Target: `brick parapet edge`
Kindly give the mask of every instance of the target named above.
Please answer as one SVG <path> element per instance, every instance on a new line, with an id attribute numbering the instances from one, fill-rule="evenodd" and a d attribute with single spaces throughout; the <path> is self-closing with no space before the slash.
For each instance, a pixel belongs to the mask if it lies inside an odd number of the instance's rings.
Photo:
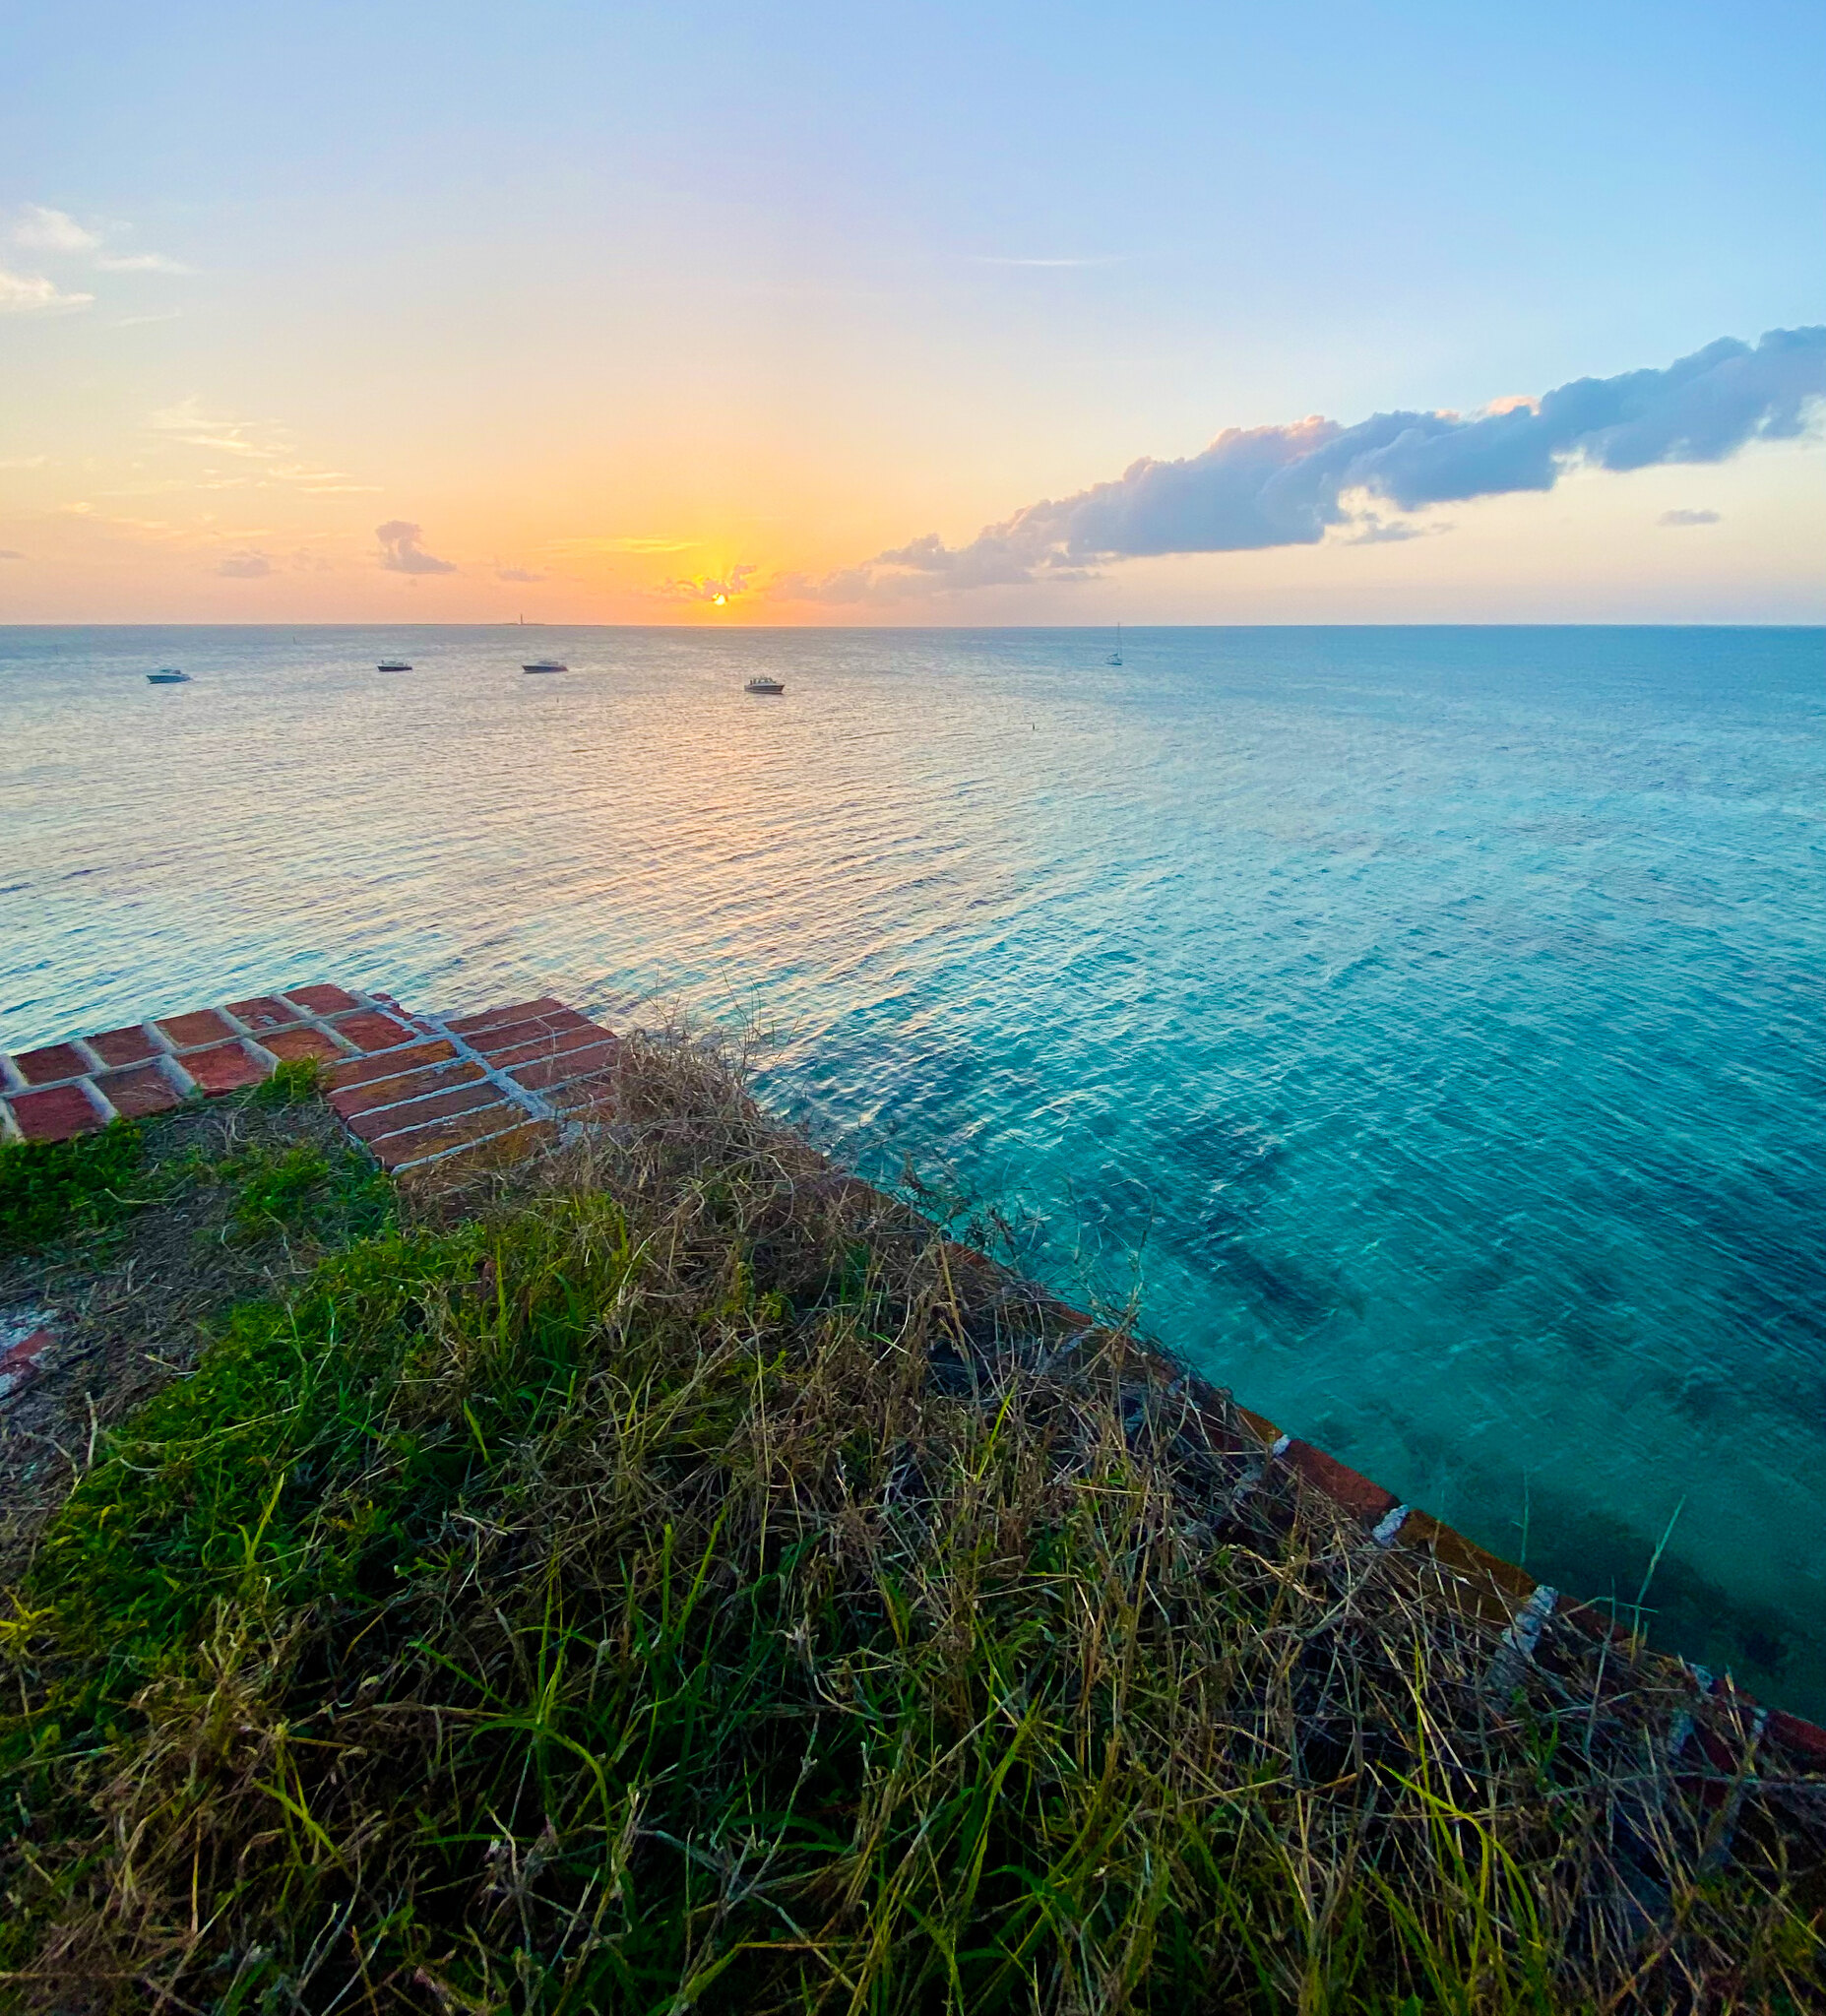
<path id="1" fill-rule="evenodd" d="M 552 997 L 461 1017 L 412 1013 L 391 996 L 317 983 L 45 1045 L 17 1057 L 0 1051 L 0 1140 L 62 1138 L 107 1124 L 118 1109 L 106 1087 L 136 1095 L 136 1117 L 262 1080 L 288 1056 L 315 1054 L 331 1067 L 331 1102 L 359 1145 L 398 1177 L 434 1169 L 462 1157 L 515 1152 L 546 1142 L 605 1103 L 616 1038 Z M 1631 1644 L 1630 1634 L 1596 1605 L 1570 1600 L 1308 1442 L 1292 1436 L 1157 1348 L 1137 1347 L 1151 1383 L 1195 1415 L 1214 1449 L 1245 1458 L 1327 1503 L 1373 1546 L 1422 1556 L 1455 1581 L 1473 1608 L 1502 1628 L 1486 1680 L 1504 1694 L 1519 1680 L 1549 1624 L 1598 1643 Z M 1725 1677 L 1677 1661 L 1695 1705 L 1707 1700 L 1733 1714 L 1747 1740 L 1747 1756 L 1771 1747 L 1803 1772 L 1826 1774 L 1826 1731 L 1786 1711 L 1765 1709 Z M 1670 1762 L 1694 1752 L 1695 1784 L 1705 1796 L 1722 1802 L 1748 1766 L 1690 1713 L 1669 1736 Z M 0 1355 L 0 1403 L 42 1370 L 55 1337 L 35 1319 Z M 467 1112 L 419 1118 L 464 1084 L 489 1096 Z M 1087 1335 L 1108 1330 L 1092 1315 L 1049 1297 L 1046 1306 L 1069 1328 Z M 857 1177 L 833 1169 L 834 1179 L 893 1210 L 906 1208 Z M 972 1269 L 995 1264 L 972 1249 L 946 1242 L 956 1264 Z"/>

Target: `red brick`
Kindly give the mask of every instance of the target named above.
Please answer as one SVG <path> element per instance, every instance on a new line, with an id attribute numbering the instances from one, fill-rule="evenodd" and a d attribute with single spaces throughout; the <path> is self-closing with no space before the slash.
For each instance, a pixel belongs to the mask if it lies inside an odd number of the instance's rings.
<path id="1" fill-rule="evenodd" d="M 336 1066 L 330 1074 L 330 1082 L 340 1089 L 396 1076 L 413 1067 L 455 1058 L 458 1052 L 449 1041 L 436 1040 L 375 1056 L 347 1060 Z"/>
<path id="2" fill-rule="evenodd" d="M 450 1176 L 462 1176 L 480 1168 L 504 1167 L 554 1139 L 554 1130 L 550 1122 L 530 1120 L 520 1126 L 456 1149 L 439 1161 L 427 1164 L 416 1162 L 395 1166 L 402 1179 L 415 1184 L 436 1183 Z"/>
<path id="3" fill-rule="evenodd" d="M 512 1074 L 516 1082 L 528 1090 L 538 1091 L 598 1071 L 613 1060 L 619 1048 L 618 1041 L 611 1040 L 561 1056 L 535 1059 L 516 1068 Z"/>
<path id="4" fill-rule="evenodd" d="M 341 1058 L 346 1054 L 323 1032 L 309 1027 L 301 1027 L 287 1030 L 263 1032 L 257 1039 L 261 1045 L 283 1060 L 293 1061 L 308 1058 L 327 1060 Z"/>
<path id="5" fill-rule="evenodd" d="M 1373 1526 L 1399 1503 L 1393 1494 L 1310 1444 L 1296 1438 L 1283 1453 L 1283 1459 L 1306 1481 L 1343 1509 Z"/>
<path id="6" fill-rule="evenodd" d="M 14 1057 L 15 1064 L 29 1085 L 39 1086 L 53 1084 L 85 1075 L 92 1068 L 70 1043 L 58 1043 L 31 1050 Z"/>
<path id="7" fill-rule="evenodd" d="M 177 1047 L 208 1044 L 232 1036 L 234 1032 L 221 1016 L 214 1010 L 203 1010 L 175 1017 L 158 1019 L 157 1026 Z"/>
<path id="8" fill-rule="evenodd" d="M 94 1082 L 123 1117 L 138 1118 L 167 1110 L 181 1102 L 181 1097 L 167 1081 L 156 1064 L 146 1064 L 99 1077 Z"/>
<path id="9" fill-rule="evenodd" d="M 1764 1738 L 1815 1773 L 1826 1773 L 1826 1730 L 1780 1710 L 1772 1710 L 1764 1729 Z"/>
<path id="10" fill-rule="evenodd" d="M 524 1118 L 524 1109 L 502 1101 L 442 1121 L 392 1133 L 376 1143 L 373 1151 L 384 1166 L 391 1169 L 513 1127 Z"/>
<path id="11" fill-rule="evenodd" d="M 617 1102 L 612 1076 L 604 1073 L 571 1083 L 550 1095 L 551 1104 L 570 1118 L 599 1121 L 610 1117 Z"/>
<path id="12" fill-rule="evenodd" d="M 561 1009 L 539 1016 L 526 1018 L 468 1035 L 464 1040 L 474 1049 L 492 1056 L 521 1045 L 578 1031 L 597 1029 L 596 1025 L 573 1010 Z M 598 1035 L 610 1034 L 605 1030 L 598 1030 Z"/>
<path id="13" fill-rule="evenodd" d="M 1443 1565 L 1461 1575 L 1479 1592 L 1486 1587 L 1497 1592 L 1506 1614 L 1528 1601 L 1538 1584 L 1523 1569 L 1488 1552 L 1417 1507 L 1408 1513 L 1398 1538 L 1403 1548 L 1425 1548 Z"/>
<path id="14" fill-rule="evenodd" d="M 201 1090 L 212 1097 L 261 1082 L 269 1075 L 268 1067 L 254 1059 L 239 1041 L 231 1041 L 211 1048 L 185 1054 L 181 1059 L 182 1066 L 197 1082 Z"/>
<path id="15" fill-rule="evenodd" d="M 284 999 L 313 1013 L 326 1016 L 356 1008 L 360 1005 L 354 997 L 339 986 L 326 983 L 317 983 L 301 987 L 289 988 L 284 991 Z"/>
<path id="16" fill-rule="evenodd" d="M 1241 1406 L 1235 1406 L 1235 1412 L 1242 1422 L 1260 1441 L 1265 1448 L 1271 1448 L 1280 1438 L 1282 1432 L 1275 1422 Z"/>
<path id="17" fill-rule="evenodd" d="M 563 1054 L 591 1043 L 613 1040 L 612 1033 L 580 1018 L 574 1026 L 558 1031 L 530 1037 L 513 1044 L 490 1048 L 478 1040 L 472 1043 L 496 1069 L 513 1070 L 521 1063 L 537 1057 Z"/>
<path id="18" fill-rule="evenodd" d="M 336 1090 L 330 1094 L 329 1103 L 345 1119 L 464 1085 L 481 1081 L 484 1075 L 479 1066 L 466 1060 L 441 1066 L 433 1066 Z"/>
<path id="19" fill-rule="evenodd" d="M 1224 1454 L 1247 1457 L 1259 1457 L 1261 1450 L 1248 1430 L 1235 1428 L 1221 1404 L 1211 1404 L 1200 1398 L 1197 1385 L 1188 1396 L 1201 1432 L 1209 1447 Z"/>
<path id="20" fill-rule="evenodd" d="M 333 1024 L 339 1035 L 364 1051 L 372 1052 L 389 1049 L 410 1041 L 417 1033 L 390 1017 L 370 1010 L 338 1018 Z"/>
<path id="21" fill-rule="evenodd" d="M 45 1368 L 45 1362 L 56 1342 L 53 1332 L 48 1327 L 38 1327 L 0 1354 L 0 1404 L 5 1404 L 39 1377 Z"/>
<path id="22" fill-rule="evenodd" d="M 1593 1639 L 1606 1639 L 1620 1647 L 1632 1643 L 1632 1634 L 1613 1616 L 1589 1604 L 1560 1602 L 1555 1607 L 1553 1618 L 1554 1624 L 1568 1626 Z"/>
<path id="23" fill-rule="evenodd" d="M 447 1020 L 446 1027 L 454 1034 L 468 1039 L 477 1032 L 484 1031 L 512 1022 L 531 1020 L 565 1008 L 565 1004 L 551 997 L 542 997 L 537 1000 L 472 1014 Z"/>
<path id="24" fill-rule="evenodd" d="M 371 1109 L 346 1117 L 349 1131 L 364 1141 L 375 1142 L 386 1136 L 502 1102 L 501 1093 L 486 1081 L 459 1086 L 444 1092 Z"/>
<path id="25" fill-rule="evenodd" d="M 87 1042 L 110 1066 L 121 1067 L 146 1061 L 159 1054 L 159 1048 L 142 1026 L 133 1026 L 86 1038 Z"/>
<path id="26" fill-rule="evenodd" d="M 0 1374 L 16 1374 L 55 1344 L 55 1335 L 49 1327 L 40 1325 L 18 1339 L 0 1354 Z"/>
<path id="27" fill-rule="evenodd" d="M 301 1018 L 298 1011 L 276 997 L 259 997 L 227 1004 L 227 1012 L 255 1033 L 284 1028 L 298 1023 Z"/>
<path id="28" fill-rule="evenodd" d="M 81 1083 L 13 1096 L 9 1102 L 21 1130 L 28 1140 L 60 1141 L 99 1127 L 103 1122 Z"/>

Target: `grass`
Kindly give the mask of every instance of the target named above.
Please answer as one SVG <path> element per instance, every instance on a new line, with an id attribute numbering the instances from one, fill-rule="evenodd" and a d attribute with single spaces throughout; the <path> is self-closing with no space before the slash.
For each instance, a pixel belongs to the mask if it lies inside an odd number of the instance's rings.
<path id="1" fill-rule="evenodd" d="M 91 1464 L 104 1433 L 190 1366 L 236 1301 L 291 1293 L 324 1256 L 386 1227 L 395 1211 L 391 1186 L 350 1143 L 306 1077 L 292 1078 L 141 1122 L 131 1182 L 112 1186 L 101 1210 L 67 1211 L 43 1226 L 32 1251 L 0 1257 L 0 1308 L 33 1307 L 53 1310 L 59 1342 L 50 1372 L 0 1411 L 0 1591 L 18 1579 L 47 1517 Z"/>
<path id="2" fill-rule="evenodd" d="M 1380 1548 L 1276 1478 L 1121 1329 L 1098 1330 L 829 1167 L 754 1107 L 724 1060 L 677 1038 L 629 1043 L 615 1129 L 523 1176 L 415 1202 L 404 1222 L 350 1234 L 303 1283 L 226 1317 L 195 1369 L 118 1429 L 42 1539 L 3 1630 L 13 1705 L 1 1729 L 9 1833 L 0 1971 L 22 2008 L 476 2012 L 631 2010 L 1494 2012 L 1818 2006 L 1820 1932 L 1796 1880 L 1810 1810 L 1739 1774 L 1728 1803 L 1668 1765 L 1666 1728 L 1690 1703 L 1659 1668 L 1551 1634 L 1506 1695 L 1489 1681 L 1501 1627 L 1429 1560 Z M 325 1182 L 281 1156 L 243 1183 L 278 1220 Z"/>
<path id="3" fill-rule="evenodd" d="M 117 1120 L 97 1132 L 61 1142 L 17 1142 L 0 1145 L 0 1259 L 40 1250 L 72 1234 L 114 1222 L 133 1208 L 132 1191 L 144 1158 L 143 1130 L 131 1121 Z"/>

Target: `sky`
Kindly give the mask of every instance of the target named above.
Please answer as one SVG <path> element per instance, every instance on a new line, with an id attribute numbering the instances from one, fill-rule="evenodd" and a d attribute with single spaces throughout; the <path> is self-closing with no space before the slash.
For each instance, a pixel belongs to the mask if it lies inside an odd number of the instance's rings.
<path id="1" fill-rule="evenodd" d="M 1826 10 L 1808 5 L 6 5 L 0 40 L 0 622 L 472 621 L 1026 623 L 1826 620 Z"/>

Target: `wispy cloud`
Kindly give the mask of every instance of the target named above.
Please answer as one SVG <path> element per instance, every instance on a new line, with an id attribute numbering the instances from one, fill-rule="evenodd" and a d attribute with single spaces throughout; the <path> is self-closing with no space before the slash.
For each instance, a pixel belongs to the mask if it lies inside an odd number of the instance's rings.
<path id="1" fill-rule="evenodd" d="M 282 435 L 258 422 L 206 415 L 199 399 L 193 396 L 171 407 L 157 410 L 148 416 L 147 426 L 185 445 L 257 460 L 273 461 L 291 451 Z"/>
<path id="2" fill-rule="evenodd" d="M 496 566 L 496 579 L 509 583 L 540 583 L 545 577 L 539 573 L 520 568 L 504 568 Z"/>
<path id="3" fill-rule="evenodd" d="M 267 577 L 274 572 L 273 562 L 263 553 L 251 549 L 226 554 L 213 571 L 220 576 L 234 579 L 257 579 Z"/>
<path id="4" fill-rule="evenodd" d="M 707 575 L 666 580 L 650 593 L 657 598 L 674 601 L 696 602 L 723 605 L 749 593 L 751 579 L 757 570 L 752 564 L 742 563 L 731 567 L 722 576 Z"/>
<path id="5" fill-rule="evenodd" d="M 194 275 L 194 268 L 160 253 L 146 252 L 137 254 L 99 255 L 94 262 L 97 270 L 110 273 L 150 273 L 176 276 Z"/>
<path id="6" fill-rule="evenodd" d="M 1365 510 L 1352 519 L 1354 529 L 1343 542 L 1353 544 L 1377 544 L 1401 542 L 1447 534 L 1455 528 L 1449 521 L 1418 524 L 1406 520 L 1383 520 L 1372 511 Z"/>
<path id="7" fill-rule="evenodd" d="M 35 456 L 22 457 L 0 458 L 0 471 L 36 469 L 48 466 L 49 459 L 46 455 L 40 454 Z"/>
<path id="8" fill-rule="evenodd" d="M 108 233 L 86 226 L 62 210 L 28 203 L 19 210 L 9 235 L 13 243 L 31 251 L 79 259 L 102 272 L 127 274 L 144 273 L 182 276 L 195 272 L 191 266 L 157 251 L 132 252 L 108 249 Z"/>
<path id="9" fill-rule="evenodd" d="M 124 329 L 169 322 L 182 318 L 183 310 L 172 309 L 157 313 L 120 318 L 111 326 Z"/>
<path id="10" fill-rule="evenodd" d="M 95 296 L 88 292 L 65 290 L 47 277 L 18 274 L 0 267 L 0 314 L 25 314 L 64 312 L 83 308 L 92 304 Z"/>
<path id="11" fill-rule="evenodd" d="M 254 466 L 246 474 L 220 480 L 220 471 L 204 470 L 197 487 L 265 486 L 281 485 L 298 488 L 308 494 L 374 494 L 381 486 L 354 481 L 348 473 L 293 459 L 297 452 L 290 431 L 270 423 L 209 414 L 195 396 L 148 416 L 147 426 L 172 443 L 229 457 Z"/>
<path id="12" fill-rule="evenodd" d="M 391 521 L 376 528 L 376 537 L 381 550 L 379 564 L 383 569 L 409 575 L 441 575 L 458 571 L 456 564 L 436 557 L 423 550 L 421 526 L 407 521 Z"/>
<path id="13" fill-rule="evenodd" d="M 22 208 L 10 234 L 13 242 L 29 249 L 61 253 L 80 253 L 97 250 L 103 244 L 100 236 L 81 225 L 66 213 L 36 204 L 25 204 Z"/>
<path id="14" fill-rule="evenodd" d="M 581 557 L 602 553 L 637 555 L 660 555 L 694 549 L 702 541 L 661 536 L 581 536 L 549 541 L 542 549 L 558 556 Z"/>
<path id="15" fill-rule="evenodd" d="M 19 550 L 7 548 L 0 548 L 0 561 L 17 561 L 26 559 L 26 554 Z"/>
<path id="16" fill-rule="evenodd" d="M 1666 527 L 1694 527 L 1714 525 L 1721 522 L 1721 514 L 1709 508 L 1692 509 L 1670 509 L 1661 514 L 1657 524 Z"/>
<path id="17" fill-rule="evenodd" d="M 1382 412 L 1351 427 L 1316 415 L 1288 425 L 1227 429 L 1201 454 L 1171 462 L 1143 457 L 1118 477 L 1062 499 L 1035 503 L 955 549 L 932 534 L 819 580 L 785 576 L 769 591 L 779 598 L 834 602 L 900 599 L 997 585 L 1082 581 L 1102 565 L 1128 557 L 1246 550 L 1320 542 L 1336 528 L 1350 528 L 1368 543 L 1409 535 L 1384 526 L 1373 505 L 1410 513 L 1441 503 L 1520 491 L 1547 491 L 1574 466 L 1624 472 L 1659 464 L 1716 464 L 1754 440 L 1794 439 L 1807 431 L 1826 390 L 1826 326 L 1768 333 L 1756 346 L 1725 338 L 1667 367 L 1569 382 L 1535 399 L 1515 398 L 1474 416 L 1418 411 Z"/>

